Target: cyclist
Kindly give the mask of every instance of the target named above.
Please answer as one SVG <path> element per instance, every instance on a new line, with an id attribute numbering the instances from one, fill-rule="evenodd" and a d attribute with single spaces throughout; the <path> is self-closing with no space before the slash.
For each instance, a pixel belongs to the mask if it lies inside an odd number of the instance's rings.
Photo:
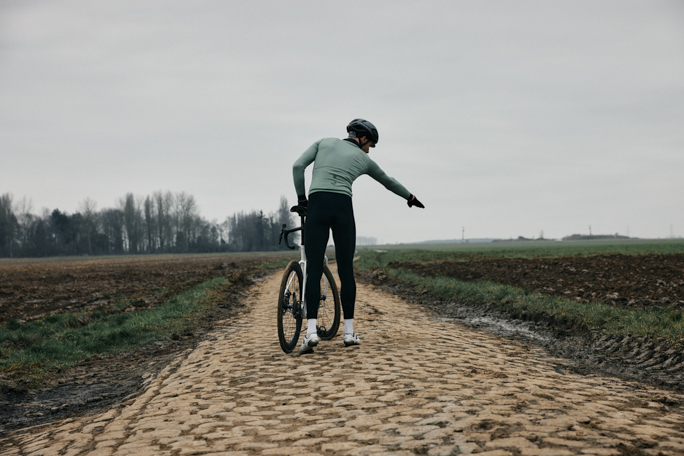
<path id="1" fill-rule="evenodd" d="M 352 201 L 352 184 L 361 175 L 366 174 L 385 186 L 389 190 L 407 200 L 408 206 L 425 207 L 420 201 L 395 179 L 386 175 L 378 165 L 368 157 L 369 149 L 375 147 L 379 139 L 378 131 L 372 123 L 363 119 L 353 119 L 347 127 L 348 137 L 344 139 L 326 138 L 319 140 L 306 150 L 293 165 L 293 176 L 299 206 L 308 207 L 305 225 L 305 238 L 307 265 L 307 283 L 304 291 L 307 305 L 307 333 L 299 353 L 310 353 L 319 342 L 316 327 L 320 293 L 320 282 L 323 271 L 324 256 L 331 228 L 335 246 L 335 253 L 341 285 L 340 293 L 344 317 L 344 346 L 360 345 L 360 338 L 354 333 L 353 326 L 356 287 L 353 271 L 353 258 L 356 240 L 356 232 Z M 314 166 L 308 201 L 306 196 L 304 171 L 313 162 Z"/>

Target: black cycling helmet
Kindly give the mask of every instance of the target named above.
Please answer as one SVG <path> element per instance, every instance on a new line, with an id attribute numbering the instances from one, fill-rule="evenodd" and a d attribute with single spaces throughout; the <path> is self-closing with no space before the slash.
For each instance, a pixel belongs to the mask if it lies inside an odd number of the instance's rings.
<path id="1" fill-rule="evenodd" d="M 358 145 L 362 148 L 367 142 L 371 142 L 375 143 L 370 147 L 375 147 L 375 146 L 379 140 L 379 136 L 377 128 L 370 122 L 366 120 L 358 118 L 353 120 L 348 124 L 347 128 L 347 132 L 350 133 L 355 132 L 351 136 L 360 138 L 364 136 L 369 140 L 365 143 Z"/>

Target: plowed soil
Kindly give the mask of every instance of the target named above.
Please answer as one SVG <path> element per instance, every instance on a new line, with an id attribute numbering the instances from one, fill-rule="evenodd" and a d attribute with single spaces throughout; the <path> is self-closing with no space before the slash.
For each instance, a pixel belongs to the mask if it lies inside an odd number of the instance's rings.
<path id="1" fill-rule="evenodd" d="M 166 255 L 146 257 L 101 257 L 93 259 L 39 260 L 0 261 L 0 324 L 10 319 L 27 320 L 41 318 L 55 313 L 74 312 L 111 307 L 122 299 L 131 300 L 131 311 L 155 306 L 184 290 L 212 278 L 229 274 L 236 268 L 245 269 L 270 260 L 266 255 L 257 257 L 203 255 L 195 256 Z"/>
<path id="2" fill-rule="evenodd" d="M 640 309 L 658 306 L 684 307 L 684 254 L 658 255 L 616 255 L 581 256 L 554 258 L 495 258 L 477 259 L 466 262 L 445 261 L 422 264 L 409 262 L 388 264 L 389 268 L 406 269 L 424 276 L 446 276 L 465 281 L 491 281 L 521 288 L 540 293 L 572 299 L 582 302 L 600 302 L 616 306 Z"/>

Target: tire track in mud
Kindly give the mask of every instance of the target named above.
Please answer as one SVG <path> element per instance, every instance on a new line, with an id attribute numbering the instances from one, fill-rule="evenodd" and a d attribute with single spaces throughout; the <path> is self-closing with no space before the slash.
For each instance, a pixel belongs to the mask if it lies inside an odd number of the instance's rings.
<path id="1" fill-rule="evenodd" d="M 34 455 L 219 454 L 230 455 L 277 454 L 423 454 L 440 455 L 477 453 L 485 455 L 655 454 L 684 454 L 684 417 L 681 406 L 684 397 L 642 385 L 596 375 L 585 376 L 557 370 L 559 360 L 546 354 L 545 350 L 448 322 L 436 321 L 420 307 L 368 285 L 359 285 L 355 328 L 362 340 L 362 346 L 345 348 L 339 335 L 330 342 L 321 342 L 312 355 L 282 354 L 277 339 L 275 313 L 280 274 L 275 274 L 252 287 L 244 316 L 210 333 L 195 349 L 184 353 L 152 380 L 145 392 L 128 403 L 103 414 L 77 418 L 15 433 L 0 442 L 0 455 Z"/>

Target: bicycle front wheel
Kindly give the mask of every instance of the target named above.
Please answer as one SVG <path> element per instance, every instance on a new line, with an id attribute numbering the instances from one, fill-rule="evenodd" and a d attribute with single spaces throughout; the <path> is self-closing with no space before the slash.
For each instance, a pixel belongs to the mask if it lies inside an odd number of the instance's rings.
<path id="1" fill-rule="evenodd" d="M 285 354 L 293 351 L 298 341 L 301 329 L 302 322 L 301 307 L 303 290 L 302 289 L 302 273 L 300 265 L 297 261 L 291 261 L 288 265 L 282 279 L 278 300 L 278 333 L 280 345 Z"/>
<path id="2" fill-rule="evenodd" d="M 319 303 L 317 327 L 319 337 L 324 340 L 330 340 L 336 335 L 339 328 L 340 322 L 341 305 L 338 291 L 336 283 L 330 270 L 326 264 L 321 280 L 320 288 L 321 296 Z"/>

